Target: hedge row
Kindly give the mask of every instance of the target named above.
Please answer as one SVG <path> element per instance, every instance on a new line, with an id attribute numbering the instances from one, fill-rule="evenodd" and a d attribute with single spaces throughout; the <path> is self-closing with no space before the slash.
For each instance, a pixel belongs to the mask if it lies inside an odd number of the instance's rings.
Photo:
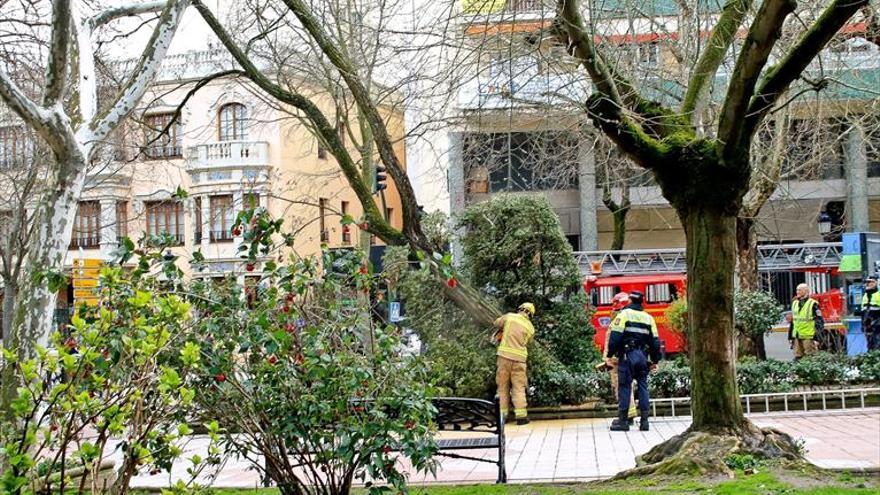
<path id="1" fill-rule="evenodd" d="M 880 382 L 880 351 L 873 351 L 860 356 L 852 357 L 821 353 L 793 362 L 785 362 L 773 360 L 759 361 L 749 358 L 740 361 L 737 366 L 738 382 L 741 394 L 788 392 L 801 387 L 852 386 L 863 384 L 872 384 Z M 555 405 L 565 403 L 582 403 L 592 397 L 611 402 L 613 398 L 609 374 L 596 372 L 572 373 L 560 370 L 546 375 L 537 381 L 533 380 L 535 405 Z M 684 359 L 662 362 L 658 370 L 649 377 L 650 395 L 654 398 L 687 397 L 690 390 L 690 368 Z"/>

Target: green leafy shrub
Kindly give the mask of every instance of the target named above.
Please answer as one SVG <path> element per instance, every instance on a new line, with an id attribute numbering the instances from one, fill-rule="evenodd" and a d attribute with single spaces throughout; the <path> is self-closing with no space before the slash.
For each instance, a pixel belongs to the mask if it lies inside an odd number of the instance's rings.
<path id="1" fill-rule="evenodd" d="M 867 353 L 854 357 L 853 364 L 859 371 L 859 379 L 860 379 L 866 382 L 880 382 L 880 350 L 874 350 Z"/>
<path id="2" fill-rule="evenodd" d="M 548 201 L 541 197 L 499 194 L 489 200 L 472 205 L 463 213 L 459 225 L 467 230 L 461 241 L 464 253 L 463 268 L 475 286 L 486 288 L 500 300 L 505 310 L 511 310 L 527 299 L 535 304 L 540 312 L 551 307 L 553 301 L 577 289 L 580 277 L 571 246 L 562 232 L 558 218 Z"/>
<path id="3" fill-rule="evenodd" d="M 649 376 L 649 389 L 651 396 L 655 398 L 672 397 L 681 397 L 690 395 L 690 368 L 678 361 L 663 361 L 658 366 L 658 370 Z"/>
<path id="4" fill-rule="evenodd" d="M 751 358 L 742 360 L 737 365 L 737 380 L 740 393 L 745 394 L 762 393 L 785 392 L 791 391 L 797 384 L 797 378 L 792 372 L 792 367 L 790 363 L 773 360 L 760 361 Z"/>
<path id="5" fill-rule="evenodd" d="M 587 301 L 584 293 L 577 293 L 566 300 L 552 303 L 548 309 L 536 315 L 534 323 L 536 330 L 535 341 L 543 346 L 562 364 L 567 367 L 570 372 L 581 373 L 592 371 L 594 366 L 600 359 L 600 355 L 593 341 L 594 332 L 591 321 L 591 316 L 587 309 Z"/>
<path id="6" fill-rule="evenodd" d="M 687 330 L 687 298 L 682 295 L 676 299 L 666 308 L 665 313 L 669 328 L 675 332 L 681 334 L 686 334 Z"/>
<path id="7" fill-rule="evenodd" d="M 78 309 L 64 335 L 55 332 L 47 348 L 38 347 L 36 358 L 20 360 L 15 352 L 3 349 L 4 361 L 13 368 L 22 385 L 12 403 L 13 418 L 0 427 L 4 471 L 0 479 L 5 493 L 45 493 L 84 490 L 94 493 L 127 493 L 132 476 L 142 473 L 170 472 L 173 463 L 179 462 L 190 428 L 187 421 L 193 412 L 199 374 L 204 371 L 201 353 L 201 337 L 196 331 L 185 293 L 177 291 L 179 271 L 174 264 L 175 259 L 164 259 L 158 250 L 146 248 L 135 270 L 128 273 L 117 266 L 101 269 L 101 307 Z M 108 467 L 103 461 L 119 443 L 122 461 L 112 468 L 119 474 L 106 488 L 99 485 L 99 472 Z M 187 461 L 192 478 L 218 458 L 200 459 L 196 456 Z M 163 283 L 146 273 L 151 270 L 172 276 Z M 133 249 L 130 239 L 124 243 Z"/>
<path id="8" fill-rule="evenodd" d="M 463 221 L 470 229 L 465 241 L 464 277 L 475 286 L 486 288 L 486 296 L 500 302 L 505 310 L 513 310 L 524 300 L 534 301 L 539 308 L 535 320 L 536 336 L 530 348 L 529 371 L 531 393 L 528 402 L 533 405 L 575 404 L 596 395 L 602 378 L 597 379 L 591 369 L 600 358 L 592 342 L 593 332 L 585 298 L 577 288 L 579 276 L 571 249 L 559 227 L 557 218 L 545 200 L 519 197 L 502 197 L 470 208 Z M 407 314 L 406 326 L 416 331 L 424 344 L 425 353 L 441 391 L 452 395 L 491 398 L 495 392 L 496 349 L 488 340 L 492 330 L 475 326 L 466 315 L 445 298 L 433 277 L 410 260 L 406 248 L 387 248 L 383 263 L 395 296 L 405 301 Z M 437 216 L 424 220 L 427 236 L 442 243 L 446 238 L 445 223 Z M 502 220 L 514 210 L 522 210 L 517 222 Z M 515 236 L 505 230 L 516 226 Z M 490 238 L 505 244 L 499 247 Z"/>
<path id="9" fill-rule="evenodd" d="M 822 352 L 803 358 L 792 363 L 792 373 L 796 377 L 798 385 L 805 386 L 832 385 L 853 383 L 861 380 L 861 373 L 854 360 L 833 354 Z"/>
<path id="10" fill-rule="evenodd" d="M 760 337 L 771 330 L 774 325 L 779 321 L 783 308 L 777 301 L 774 295 L 766 291 L 736 291 L 734 298 L 735 322 L 738 329 L 747 336 L 754 337 Z"/>
<path id="11" fill-rule="evenodd" d="M 353 264 L 350 253 L 341 261 L 334 253 L 324 252 L 322 259 L 295 259 L 287 264 L 264 264 L 262 278 L 253 298 L 228 298 L 229 289 L 206 283 L 194 289 L 196 309 L 205 316 L 199 320 L 199 330 L 205 338 L 204 360 L 205 372 L 201 378 L 198 404 L 217 420 L 222 432 L 221 445 L 250 459 L 259 456 L 266 460 L 256 467 L 286 493 L 348 494 L 354 480 L 367 481 L 371 494 L 386 491 L 406 491 L 406 477 L 398 470 L 398 459 L 405 459 L 418 470 L 432 470 L 435 447 L 432 424 L 434 391 L 428 370 L 421 359 L 402 355 L 397 328 L 376 324 L 367 294 L 377 290 L 380 280 L 370 271 L 363 255 Z M 280 226 L 276 221 L 252 221 L 253 242 L 270 249 Z M 306 464 L 312 469 L 296 468 Z"/>

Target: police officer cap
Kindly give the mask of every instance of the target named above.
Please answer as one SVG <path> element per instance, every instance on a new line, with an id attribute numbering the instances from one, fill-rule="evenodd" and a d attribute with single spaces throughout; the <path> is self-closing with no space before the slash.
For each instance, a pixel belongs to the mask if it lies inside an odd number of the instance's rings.
<path id="1" fill-rule="evenodd" d="M 877 282 L 877 277 L 875 276 L 869 276 L 866 278 L 866 282 Z"/>
<path id="2" fill-rule="evenodd" d="M 640 303 L 644 300 L 644 295 L 641 291 L 637 290 L 632 290 L 634 291 L 630 291 L 629 296 L 630 296 L 630 300 L 635 303 Z"/>

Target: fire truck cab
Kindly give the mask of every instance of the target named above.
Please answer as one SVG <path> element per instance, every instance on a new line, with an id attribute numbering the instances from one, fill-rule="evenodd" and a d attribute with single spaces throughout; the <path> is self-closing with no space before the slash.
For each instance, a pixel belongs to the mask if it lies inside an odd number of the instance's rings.
<path id="1" fill-rule="evenodd" d="M 656 321 L 661 344 L 667 355 L 686 351 L 686 337 L 670 328 L 666 318 L 665 312 L 671 302 L 685 295 L 686 275 L 682 273 L 663 274 L 627 275 L 603 277 L 587 276 L 583 284 L 584 289 L 594 311 L 592 321 L 596 331 L 594 339 L 596 346 L 603 352 L 606 339 L 606 333 L 611 322 L 611 302 L 614 295 L 620 292 L 640 291 L 645 295 L 644 308 Z"/>

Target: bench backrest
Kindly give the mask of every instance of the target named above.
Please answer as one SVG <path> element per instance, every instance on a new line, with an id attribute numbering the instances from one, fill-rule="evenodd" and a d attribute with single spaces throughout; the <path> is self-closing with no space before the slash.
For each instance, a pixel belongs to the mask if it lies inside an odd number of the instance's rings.
<path id="1" fill-rule="evenodd" d="M 500 433 L 502 427 L 499 420 L 500 416 L 499 403 L 480 399 L 440 397 L 432 399 L 433 404 L 437 411 L 435 423 L 439 431 L 466 431 Z"/>

